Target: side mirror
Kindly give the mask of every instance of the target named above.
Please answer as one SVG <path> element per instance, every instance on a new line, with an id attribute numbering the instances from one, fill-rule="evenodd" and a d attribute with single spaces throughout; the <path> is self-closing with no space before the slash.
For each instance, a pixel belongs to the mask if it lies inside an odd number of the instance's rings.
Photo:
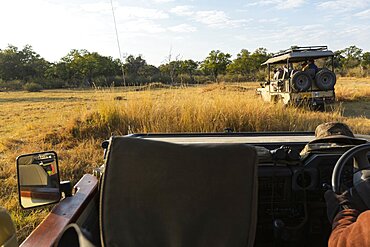
<path id="1" fill-rule="evenodd" d="M 57 154 L 53 151 L 46 152 L 27 154 L 17 157 L 16 162 L 17 166 L 18 188 L 19 199 L 21 207 L 25 209 L 43 206 L 59 202 L 61 198 L 60 183 Z"/>

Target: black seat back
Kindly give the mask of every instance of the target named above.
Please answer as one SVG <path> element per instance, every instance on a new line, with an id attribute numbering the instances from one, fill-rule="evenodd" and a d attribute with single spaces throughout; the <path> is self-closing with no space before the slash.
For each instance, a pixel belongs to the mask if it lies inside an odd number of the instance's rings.
<path id="1" fill-rule="evenodd" d="M 187 246 L 191 247 L 204 246 L 253 246 L 256 228 L 257 210 L 257 157 L 255 148 L 244 144 L 177 144 L 126 137 L 113 137 L 110 142 L 105 170 L 102 182 L 100 201 L 100 221 L 102 246 L 162 246 Z"/>

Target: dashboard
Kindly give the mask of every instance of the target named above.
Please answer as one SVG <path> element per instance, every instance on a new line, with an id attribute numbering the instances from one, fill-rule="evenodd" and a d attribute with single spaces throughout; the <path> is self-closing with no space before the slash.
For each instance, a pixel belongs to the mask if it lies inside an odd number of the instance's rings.
<path id="1" fill-rule="evenodd" d="M 327 220 L 326 207 L 324 196 L 325 191 L 331 187 L 331 177 L 334 166 L 342 154 L 334 153 L 322 153 L 318 154 L 311 154 L 303 160 L 298 160 L 288 163 L 283 160 L 272 162 L 260 163 L 258 169 L 259 182 L 258 207 L 258 217 L 256 242 L 255 246 L 270 246 L 271 242 L 278 243 L 280 242 L 280 246 L 327 246 L 327 242 L 331 231 L 331 226 Z M 345 166 L 343 174 L 343 183 L 344 189 L 352 187 L 352 164 L 350 163 Z M 294 149 L 294 147 L 283 147 L 286 149 Z"/>

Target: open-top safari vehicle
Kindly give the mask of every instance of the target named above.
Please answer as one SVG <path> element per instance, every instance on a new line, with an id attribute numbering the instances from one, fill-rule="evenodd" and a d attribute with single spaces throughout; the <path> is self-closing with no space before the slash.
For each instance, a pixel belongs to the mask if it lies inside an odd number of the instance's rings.
<path id="1" fill-rule="evenodd" d="M 57 155 L 53 152 L 29 154 L 18 157 L 17 164 L 20 204 L 25 208 L 58 203 L 44 220 L 20 246 L 51 246 L 59 240 L 60 246 L 93 246 L 173 246 L 326 246 L 331 229 L 326 213 L 326 207 L 323 194 L 331 186 L 337 193 L 354 186 L 370 209 L 369 191 L 361 186 L 370 176 L 369 135 L 356 135 L 357 141 L 337 146 L 327 144 L 311 151 L 301 157 L 300 152 L 315 137 L 313 132 L 267 132 L 259 133 L 155 134 L 138 134 L 112 137 L 103 143 L 105 164 L 95 170 L 93 175 L 87 173 L 72 189 L 59 181 Z M 9 231 L 9 239 L 14 239 L 14 231 Z"/>
<path id="2" fill-rule="evenodd" d="M 334 73 L 333 59 L 334 53 L 326 48 L 328 46 L 310 46 L 308 47 L 293 47 L 275 54 L 261 65 L 267 65 L 268 75 L 268 81 L 261 83 L 261 87 L 257 89 L 257 93 L 261 95 L 263 100 L 270 102 L 281 102 L 285 104 L 294 104 L 292 105 L 308 104 L 322 109 L 325 104 L 334 102 L 335 98 L 334 86 L 336 82 L 336 77 Z M 271 79 L 272 70 L 275 73 Z M 318 63 L 318 66 L 314 63 Z"/>

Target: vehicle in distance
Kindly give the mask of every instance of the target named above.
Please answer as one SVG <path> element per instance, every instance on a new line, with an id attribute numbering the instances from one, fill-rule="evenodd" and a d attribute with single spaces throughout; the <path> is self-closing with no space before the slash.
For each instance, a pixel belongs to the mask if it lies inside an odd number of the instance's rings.
<path id="1" fill-rule="evenodd" d="M 317 108 L 322 109 L 326 104 L 335 102 L 335 95 L 334 86 L 336 82 L 336 77 L 334 71 L 333 61 L 334 53 L 325 46 L 309 46 L 307 47 L 293 47 L 275 54 L 261 65 L 267 65 L 268 76 L 268 80 L 260 84 L 262 86 L 257 89 L 257 94 L 261 95 L 262 99 L 269 102 L 281 102 L 286 105 L 290 104 L 295 105 L 308 104 Z"/>

